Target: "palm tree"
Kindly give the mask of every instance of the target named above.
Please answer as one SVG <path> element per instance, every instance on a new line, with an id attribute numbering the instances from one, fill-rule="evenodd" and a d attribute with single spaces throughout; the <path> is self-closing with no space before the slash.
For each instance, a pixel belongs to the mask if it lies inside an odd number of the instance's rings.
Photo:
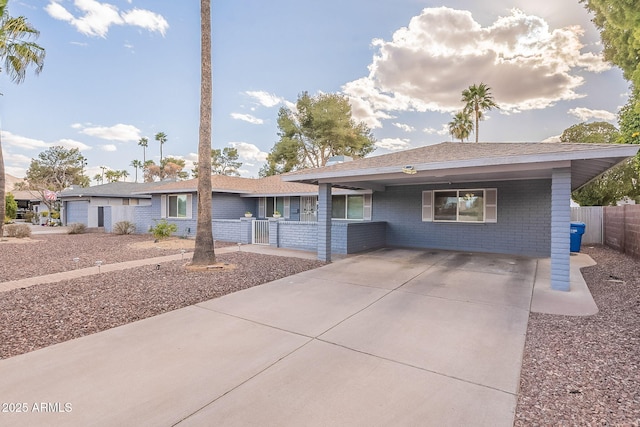
<path id="1" fill-rule="evenodd" d="M 210 0 L 201 0 L 201 85 L 200 118 L 198 152 L 199 159 L 204 159 L 200 163 L 200 171 L 198 181 L 197 227 L 196 232 L 195 247 L 191 265 L 200 266 L 215 264 L 215 254 L 213 236 L 211 223 L 212 219 L 211 209 L 212 197 L 211 172 L 211 164 L 209 160 L 211 153 L 212 100 L 211 40 L 211 13 Z"/>
<path id="2" fill-rule="evenodd" d="M 158 132 L 155 136 L 155 140 L 159 142 L 160 146 L 160 164 L 162 164 L 163 156 L 163 152 L 162 147 L 163 149 L 163 145 L 167 140 L 167 135 L 163 132 Z"/>
<path id="3" fill-rule="evenodd" d="M 143 164 L 146 163 L 146 149 L 148 146 L 148 138 L 144 137 L 143 137 L 139 140 L 138 145 L 143 147 Z"/>
<path id="4" fill-rule="evenodd" d="M 453 120 L 448 123 L 449 132 L 453 138 L 458 139 L 462 142 L 466 139 L 468 139 L 470 134 L 473 129 L 473 123 L 468 113 L 464 111 L 462 111 L 455 114 Z"/>
<path id="5" fill-rule="evenodd" d="M 4 67 L 0 71 L 4 71 L 14 83 L 19 84 L 25 80 L 27 69 L 34 65 L 36 75 L 42 71 L 44 63 L 45 49 L 30 40 L 39 37 L 39 31 L 29 24 L 25 17 L 10 17 L 6 8 L 8 0 L 0 0 L 0 58 L 4 63 Z M 0 239 L 3 235 L 5 211 L 5 172 L 1 141 L 0 137 Z"/>
<path id="6" fill-rule="evenodd" d="M 129 172 L 126 170 L 122 170 L 118 171 L 119 178 L 122 178 L 123 182 L 125 182 L 127 177 L 129 176 Z"/>
<path id="7" fill-rule="evenodd" d="M 475 84 L 466 89 L 462 93 L 462 101 L 466 103 L 464 111 L 468 113 L 473 113 L 475 120 L 475 138 L 477 143 L 479 139 L 479 121 L 482 117 L 484 111 L 488 111 L 492 108 L 499 108 L 490 92 L 491 88 L 481 82 L 477 87 Z"/>
<path id="8" fill-rule="evenodd" d="M 99 173 L 97 173 L 93 178 L 96 182 L 97 183 L 103 184 L 104 176 Z"/>
<path id="9" fill-rule="evenodd" d="M 139 160 L 133 160 L 130 165 L 130 166 L 134 167 L 135 171 L 135 181 L 137 184 L 138 176 L 138 169 L 142 169 L 144 164 Z"/>

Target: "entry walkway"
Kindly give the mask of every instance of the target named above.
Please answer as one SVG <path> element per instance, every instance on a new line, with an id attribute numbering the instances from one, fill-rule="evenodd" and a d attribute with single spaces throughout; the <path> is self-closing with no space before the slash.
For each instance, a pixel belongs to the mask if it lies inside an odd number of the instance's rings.
<path id="1" fill-rule="evenodd" d="M 334 262 L 323 267 L 144 320 L 0 361 L 0 394 L 3 402 L 23 402 L 26 413 L 0 413 L 0 425 L 55 425 L 224 426 L 433 425 L 512 426 L 530 304 L 539 264 L 538 260 L 511 256 L 433 251 L 386 249 Z"/>

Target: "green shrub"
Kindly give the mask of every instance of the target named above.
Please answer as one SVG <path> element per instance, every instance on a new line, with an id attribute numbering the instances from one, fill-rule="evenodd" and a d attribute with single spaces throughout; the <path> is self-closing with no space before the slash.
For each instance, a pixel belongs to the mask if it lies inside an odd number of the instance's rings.
<path id="1" fill-rule="evenodd" d="M 60 219 L 60 214 L 61 213 L 53 211 L 55 212 L 51 212 L 51 218 L 54 219 Z"/>
<path id="2" fill-rule="evenodd" d="M 11 193 L 7 193 L 5 197 L 5 215 L 10 218 L 12 219 L 16 219 L 17 215 L 18 206 L 13 194 Z"/>
<path id="3" fill-rule="evenodd" d="M 68 229 L 68 234 L 83 234 L 85 233 L 87 228 L 85 224 L 81 223 L 70 223 L 72 224 L 68 224 L 69 230 Z"/>
<path id="4" fill-rule="evenodd" d="M 177 225 L 173 223 L 168 223 L 165 219 L 157 222 L 155 226 L 150 228 L 150 230 L 155 239 L 160 240 L 170 237 L 172 233 L 177 232 Z"/>
<path id="5" fill-rule="evenodd" d="M 49 213 L 48 211 L 42 211 L 40 214 L 41 218 L 42 216 L 43 218 L 48 217 Z"/>
<path id="6" fill-rule="evenodd" d="M 14 222 L 12 218 L 8 216 L 5 216 L 4 219 L 4 224 L 12 224 Z"/>
<path id="7" fill-rule="evenodd" d="M 26 224 L 12 224 L 4 227 L 6 233 L 8 237 L 23 238 L 31 236 L 31 228 Z"/>
<path id="8" fill-rule="evenodd" d="M 136 229 L 135 224 L 132 223 L 128 221 L 121 221 L 114 224 L 113 231 L 115 234 L 124 235 L 132 234 L 134 233 Z"/>

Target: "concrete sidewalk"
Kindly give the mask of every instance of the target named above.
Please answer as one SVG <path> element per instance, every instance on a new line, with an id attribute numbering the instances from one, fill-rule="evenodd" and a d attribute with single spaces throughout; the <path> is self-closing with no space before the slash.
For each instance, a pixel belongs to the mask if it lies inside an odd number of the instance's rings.
<path id="1" fill-rule="evenodd" d="M 0 282 L 0 292 L 8 291 L 13 289 L 24 288 L 39 284 L 51 283 L 104 273 L 135 268 L 147 265 L 151 265 L 180 260 L 188 261 L 193 255 L 189 252 L 183 253 L 123 262 L 71 270 L 61 272 L 4 282 Z M 216 254 L 221 254 L 240 251 L 287 257 L 297 257 L 307 259 L 317 259 L 316 254 L 312 252 L 275 248 L 263 245 L 243 245 L 241 246 L 228 246 L 220 248 L 216 248 Z"/>
<path id="2" fill-rule="evenodd" d="M 228 426 L 421 425 L 513 426 L 521 362 L 534 283 L 544 282 L 538 260 L 513 256 L 395 249 L 386 249 L 334 262 L 323 267 L 219 298 L 12 358 L 0 361 L 0 401 L 22 403 L 23 413 L 0 413 L 0 425 L 19 426 L 46 425 Z"/>

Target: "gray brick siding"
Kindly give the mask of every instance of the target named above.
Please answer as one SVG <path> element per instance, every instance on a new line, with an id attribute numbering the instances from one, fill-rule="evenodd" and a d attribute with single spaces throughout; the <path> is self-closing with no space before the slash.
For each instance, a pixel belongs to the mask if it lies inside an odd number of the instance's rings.
<path id="1" fill-rule="evenodd" d="M 388 187 L 385 192 L 374 192 L 373 197 L 373 221 L 386 221 L 386 244 L 392 246 L 519 254 L 527 256 L 546 257 L 550 255 L 551 217 L 550 180 L 528 180 L 530 181 L 485 182 L 429 186 L 408 186 Z M 498 223 L 483 223 L 479 224 L 423 222 L 421 215 L 422 191 L 448 188 L 457 189 L 498 188 Z"/>

